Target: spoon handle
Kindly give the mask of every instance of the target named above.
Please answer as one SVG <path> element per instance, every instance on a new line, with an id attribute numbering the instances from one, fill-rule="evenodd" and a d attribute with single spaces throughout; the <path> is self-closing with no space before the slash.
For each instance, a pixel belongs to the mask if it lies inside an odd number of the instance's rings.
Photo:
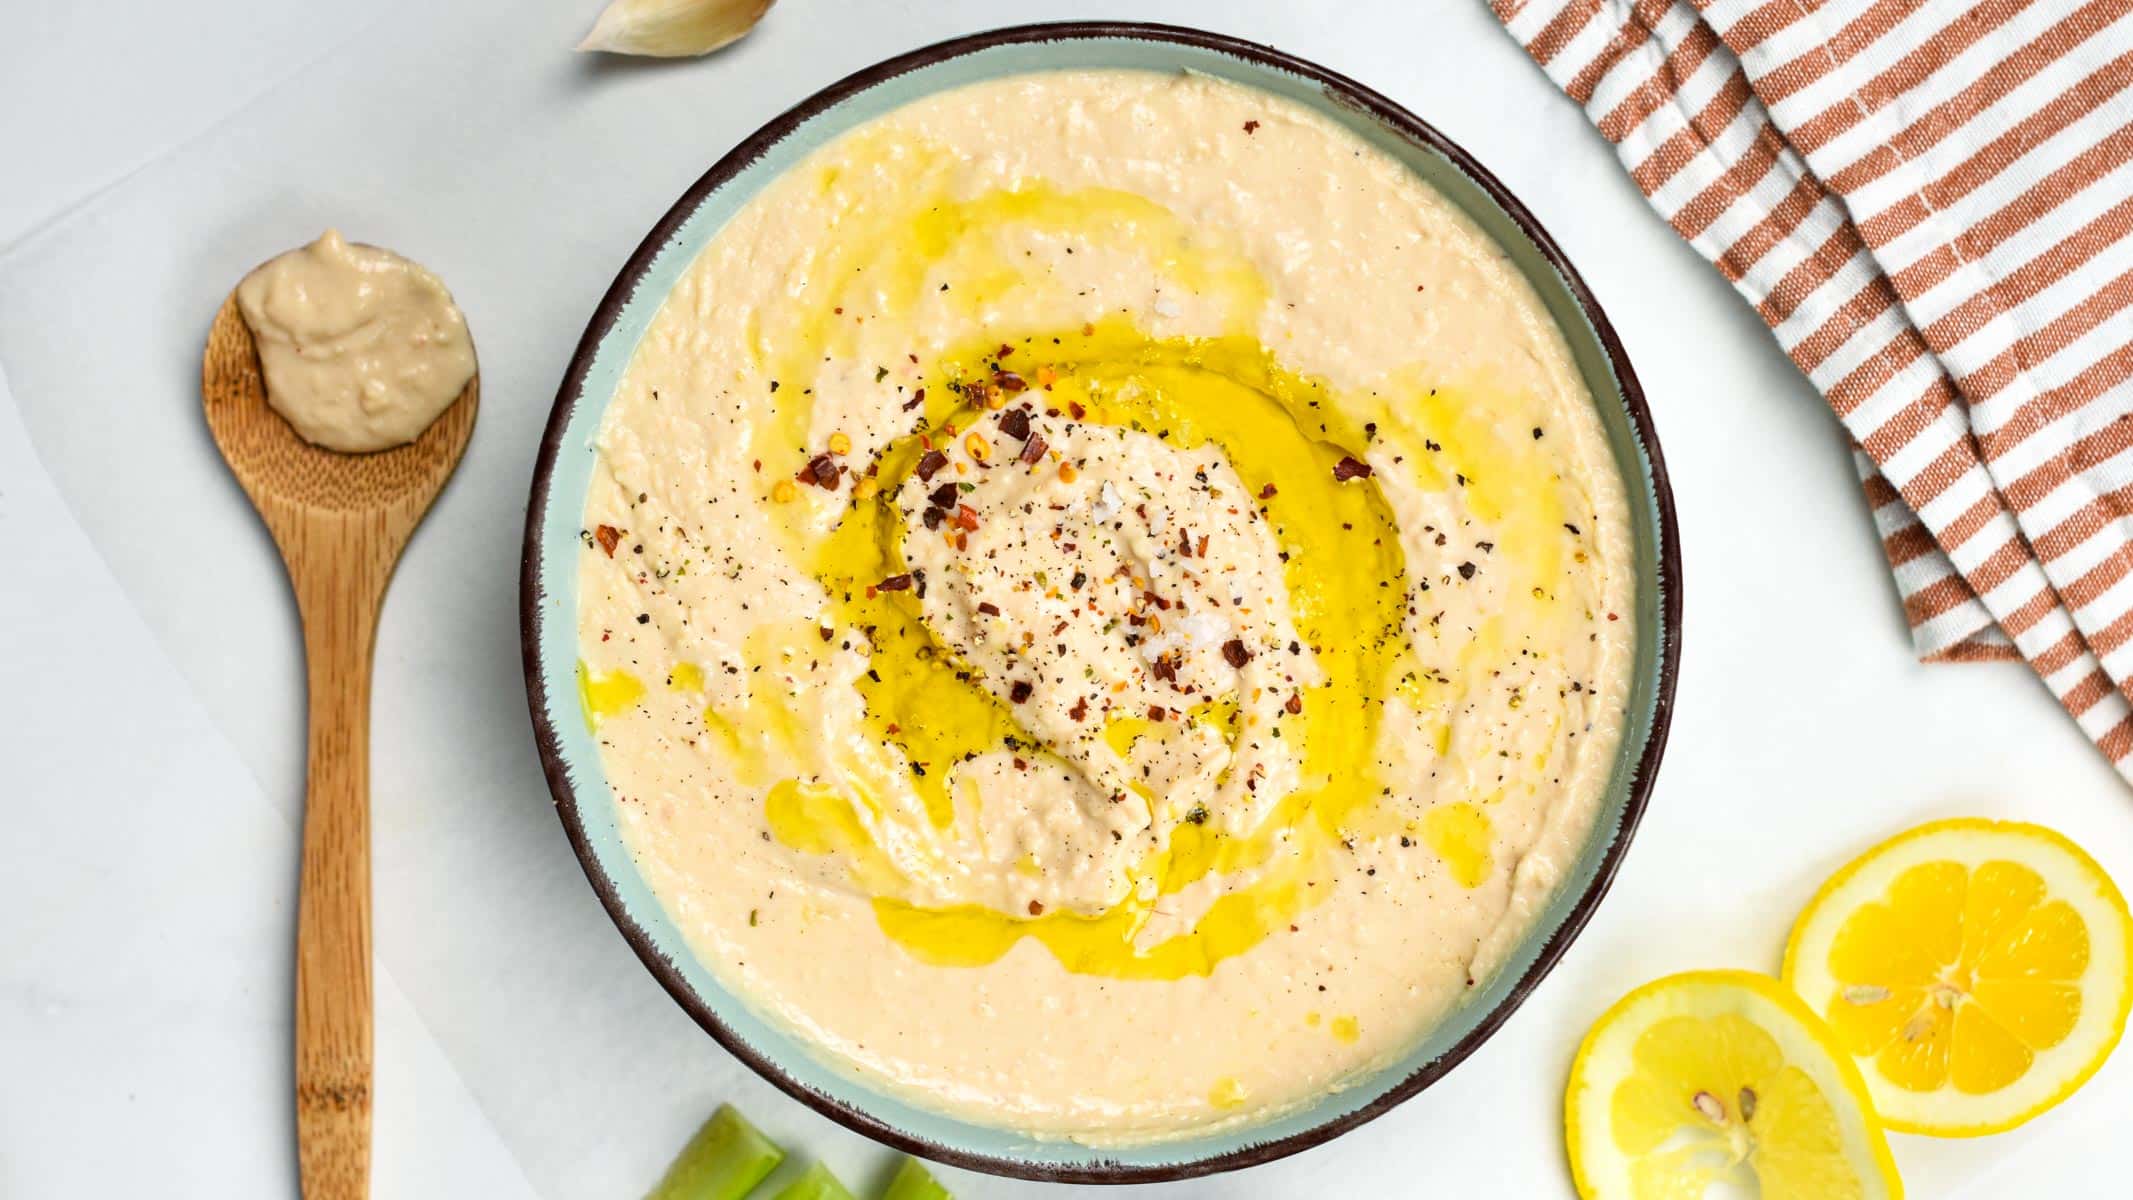
<path id="1" fill-rule="evenodd" d="M 295 1026 L 296 1108 L 300 1178 L 304 1200 L 363 1200 L 369 1193 L 373 1060 L 369 733 L 373 646 L 378 610 L 392 556 L 378 553 L 384 532 L 376 518 L 360 514 L 313 514 L 305 524 L 300 547 L 285 544 L 304 627 L 309 699 L 308 766 L 298 917 Z"/>

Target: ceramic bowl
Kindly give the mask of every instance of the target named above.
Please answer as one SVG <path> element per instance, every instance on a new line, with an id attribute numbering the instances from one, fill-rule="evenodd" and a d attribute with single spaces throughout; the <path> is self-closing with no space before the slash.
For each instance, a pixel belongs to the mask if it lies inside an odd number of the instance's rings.
<path id="1" fill-rule="evenodd" d="M 1143 24 L 1073 23 L 1013 28 L 965 37 L 896 57 L 819 91 L 739 145 L 698 180 L 651 230 L 597 307 L 561 385 L 534 473 L 524 548 L 521 607 L 524 666 L 537 744 L 562 822 L 598 896 L 646 966 L 713 1038 L 787 1093 L 856 1131 L 923 1157 L 1001 1175 L 1072 1182 L 1126 1182 L 1181 1178 L 1260 1163 L 1316 1145 L 1385 1112 L 1448 1072 L 1502 1025 L 1585 926 L 1619 865 L 1650 793 L 1665 738 L 1679 653 L 1680 570 L 1670 491 L 1645 402 L 1619 341 L 1588 289 L 1528 211 L 1467 153 L 1384 97 L 1332 72 L 1265 47 L 1193 30 Z M 1509 962 L 1403 1057 L 1310 1103 L 1255 1125 L 1132 1147 L 1095 1148 L 950 1118 L 880 1092 L 827 1064 L 810 1046 L 730 993 L 692 952 L 640 876 L 620 836 L 611 791 L 575 700 L 575 609 L 580 520 L 602 415 L 640 338 L 676 280 L 725 223 L 774 179 L 827 141 L 902 104 L 950 88 L 1028 71 L 1115 68 L 1200 72 L 1262 89 L 1316 110 L 1405 165 L 1463 210 L 1506 249 L 1559 323 L 1598 406 L 1627 490 L 1638 576 L 1635 663 L 1626 728 L 1595 832 L 1565 883 Z"/>

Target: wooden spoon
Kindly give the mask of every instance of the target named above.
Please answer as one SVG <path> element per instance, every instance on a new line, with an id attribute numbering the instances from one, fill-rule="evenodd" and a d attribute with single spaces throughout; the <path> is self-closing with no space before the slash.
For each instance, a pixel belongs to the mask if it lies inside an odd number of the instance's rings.
<path id="1" fill-rule="evenodd" d="M 213 438 L 280 548 L 303 625 L 308 682 L 308 766 L 297 933 L 295 1032 L 296 1110 L 300 1180 L 306 1200 L 361 1200 L 369 1191 L 373 1045 L 369 817 L 369 711 L 375 627 L 384 592 L 406 541 L 463 455 L 478 409 L 479 376 L 413 444 L 358 456 L 323 449 L 304 441 L 268 403 L 256 346 L 233 293 L 218 312 L 208 336 L 203 363 L 203 407 Z"/>

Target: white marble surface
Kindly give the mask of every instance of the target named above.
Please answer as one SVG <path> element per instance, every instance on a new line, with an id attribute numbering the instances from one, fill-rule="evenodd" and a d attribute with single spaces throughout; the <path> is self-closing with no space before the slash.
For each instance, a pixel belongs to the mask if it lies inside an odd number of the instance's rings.
<path id="1" fill-rule="evenodd" d="M 593 899 L 551 813 L 528 736 L 517 654 L 514 570 L 532 451 L 563 366 L 596 300 L 649 223 L 725 148 L 817 87 L 891 53 L 1001 23 L 1072 16 L 1130 17 L 1204 26 L 1279 45 L 1383 89 L 1465 145 L 1529 202 L 1608 305 L 1645 382 L 1674 476 L 1686 562 L 1685 656 L 1671 750 L 1647 819 L 1610 900 L 1546 984 L 1497 1037 L 1434 1089 L 1340 1141 L 1281 1164 L 1160 1190 L 1176 1196 L 1566 1195 L 1558 1096 L 1570 1053 L 1592 1017 L 1628 987 L 1677 968 L 1774 965 L 1790 918 L 1822 876 L 1862 846 L 1918 820 L 1959 813 L 2029 817 L 2060 827 L 2133 884 L 2133 800 L 2021 667 L 1915 665 L 1833 420 L 1726 287 L 1646 211 L 1605 147 L 1472 0 L 1046 2 L 785 0 L 755 38 L 707 63 L 600 64 L 569 54 L 598 0 L 384 0 L 371 4 L 81 2 L 0 8 L 0 693 L 0 1195 L 291 1195 L 288 987 L 303 718 L 294 624 L 272 548 L 217 462 L 197 415 L 198 348 L 214 306 L 245 268 L 329 224 L 413 254 L 447 277 L 468 313 L 483 360 L 484 412 L 466 463 L 408 552 L 380 634 L 374 739 L 379 979 L 378 1196 L 608 1197 L 638 1193 L 711 1105 L 731 1098 L 796 1151 L 871 1183 L 893 1157 L 784 1099 L 705 1039 L 637 965 Z M 1914 1196 L 2118 1196 L 2132 1168 L 2133 1052 L 2122 1052 L 2078 1097 L 2021 1132 L 1970 1142 L 1894 1139 Z M 1057 1195 L 1061 1190 L 955 1175 L 963 1195 Z"/>

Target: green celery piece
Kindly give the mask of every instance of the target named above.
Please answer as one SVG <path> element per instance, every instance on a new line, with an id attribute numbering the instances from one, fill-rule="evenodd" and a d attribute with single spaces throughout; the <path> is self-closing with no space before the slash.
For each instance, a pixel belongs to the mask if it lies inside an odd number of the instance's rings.
<path id="1" fill-rule="evenodd" d="M 882 1195 L 882 1200 L 953 1200 L 952 1194 L 932 1176 L 917 1159 L 906 1157 Z"/>
<path id="2" fill-rule="evenodd" d="M 785 1155 L 729 1105 L 721 1105 L 682 1149 L 646 1200 L 740 1200 L 776 1169 Z"/>
<path id="3" fill-rule="evenodd" d="M 820 1161 L 810 1165 L 805 1173 L 777 1192 L 773 1200 L 853 1200 L 852 1195 L 835 1175 Z"/>

